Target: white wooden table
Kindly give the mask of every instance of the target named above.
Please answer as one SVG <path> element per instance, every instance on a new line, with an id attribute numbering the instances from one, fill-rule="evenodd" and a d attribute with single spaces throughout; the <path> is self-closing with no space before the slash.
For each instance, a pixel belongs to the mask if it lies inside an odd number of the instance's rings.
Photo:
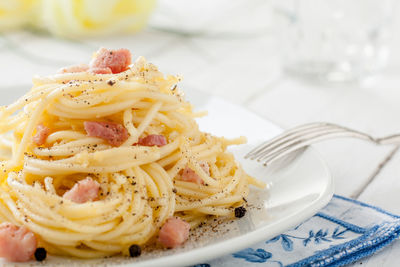
<path id="1" fill-rule="evenodd" d="M 394 49 L 389 66 L 376 81 L 366 86 L 344 85 L 333 87 L 309 84 L 290 78 L 280 71 L 280 62 L 274 35 L 274 27 L 270 20 L 271 8 L 270 2 L 266 1 L 221 0 L 216 3 L 212 0 L 202 1 L 180 1 L 161 1 L 148 29 L 133 36 L 93 40 L 65 41 L 44 35 L 38 35 L 28 32 L 17 32 L 0 35 L 0 88 L 30 87 L 31 76 L 35 74 L 50 74 L 60 67 L 88 60 L 89 55 L 100 46 L 111 47 L 126 47 L 132 50 L 135 55 L 143 55 L 160 67 L 163 72 L 184 75 L 184 81 L 182 86 L 184 90 L 196 89 L 221 96 L 226 99 L 239 104 L 286 128 L 307 122 L 322 121 L 332 122 L 380 136 L 400 132 L 400 53 Z M 400 153 L 396 147 L 379 147 L 357 140 L 342 139 L 319 144 L 315 146 L 327 161 L 333 174 L 336 185 L 336 194 L 354 198 L 380 207 L 400 215 Z M 394 243 L 377 254 L 354 264 L 356 266 L 400 266 L 400 240 Z M 395 48 L 399 47 L 399 41 L 394 40 L 391 46 Z"/>

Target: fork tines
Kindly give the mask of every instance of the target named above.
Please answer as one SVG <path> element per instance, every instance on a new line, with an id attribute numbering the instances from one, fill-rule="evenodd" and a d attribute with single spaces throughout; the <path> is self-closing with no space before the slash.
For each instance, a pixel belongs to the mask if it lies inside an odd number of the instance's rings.
<path id="1" fill-rule="evenodd" d="M 320 141 L 333 138 L 346 137 L 351 137 L 358 138 L 376 143 L 376 140 L 372 137 L 366 134 L 341 126 L 329 123 L 322 122 L 317 122 L 298 126 L 287 131 L 251 150 L 245 157 L 260 162 L 262 161 L 266 165 L 284 156 L 301 148 Z"/>

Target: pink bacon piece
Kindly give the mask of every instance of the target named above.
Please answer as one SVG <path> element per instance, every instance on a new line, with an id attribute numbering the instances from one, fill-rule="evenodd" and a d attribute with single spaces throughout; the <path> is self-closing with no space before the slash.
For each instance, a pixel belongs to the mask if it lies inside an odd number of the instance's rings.
<path id="1" fill-rule="evenodd" d="M 76 203 L 84 203 L 86 202 L 95 200 L 98 196 L 98 195 L 100 188 L 100 184 L 96 181 L 89 177 L 87 177 L 87 178 L 76 183 L 71 189 L 64 193 L 63 198 L 68 199 Z"/>
<path id="2" fill-rule="evenodd" d="M 62 68 L 57 72 L 62 74 L 65 73 L 72 73 L 85 72 L 89 70 L 89 66 L 86 64 L 77 64 L 79 65 L 74 65 Z"/>
<path id="3" fill-rule="evenodd" d="M 177 217 L 171 217 L 166 221 L 160 230 L 158 240 L 164 247 L 170 248 L 174 248 L 179 246 L 183 244 L 187 240 L 189 236 L 190 224 L 183 220 Z"/>
<path id="4" fill-rule="evenodd" d="M 62 74 L 69 73 L 89 72 L 96 74 L 112 74 L 112 70 L 108 67 L 101 68 L 99 67 L 94 67 L 90 68 L 87 64 L 78 64 L 80 65 L 75 65 L 66 67 L 59 70 L 58 73 Z"/>
<path id="5" fill-rule="evenodd" d="M 130 51 L 126 49 L 110 50 L 104 48 L 100 48 L 96 53 L 94 59 L 90 62 L 90 66 L 92 69 L 97 68 L 110 68 L 113 74 L 119 73 L 128 69 L 128 67 L 131 63 L 131 55 Z"/>
<path id="6" fill-rule="evenodd" d="M 147 136 L 139 139 L 138 144 L 142 146 L 156 146 L 160 147 L 166 145 L 167 143 L 165 136 L 161 135 L 160 135 L 151 134 Z"/>
<path id="7" fill-rule="evenodd" d="M 36 133 L 33 137 L 33 142 L 38 145 L 43 145 L 45 142 L 47 138 L 50 133 L 50 129 L 42 124 L 38 124 L 36 128 Z"/>
<path id="8" fill-rule="evenodd" d="M 2 223 L 0 226 L 0 257 L 4 258 L 9 261 L 16 262 L 24 262 L 29 261 L 32 257 L 37 247 L 38 242 L 36 237 L 32 231 L 28 230 L 25 226 L 19 227 L 10 223 Z"/>
<path id="9" fill-rule="evenodd" d="M 183 181 L 196 183 L 199 184 L 204 184 L 204 182 L 202 179 L 195 171 L 188 167 L 186 167 L 182 172 L 181 176 L 181 180 Z M 207 162 L 202 162 L 199 162 L 202 169 L 209 175 L 210 175 L 209 166 Z"/>
<path id="10" fill-rule="evenodd" d="M 111 122 L 104 122 L 88 121 L 84 121 L 84 128 L 88 135 L 88 136 L 101 138 L 105 140 L 109 143 L 114 146 L 119 146 L 128 139 L 128 132 L 124 126 L 120 124 Z"/>
<path id="11" fill-rule="evenodd" d="M 111 69 L 107 67 L 108 68 L 90 68 L 89 71 L 95 74 L 112 74 L 112 73 Z"/>

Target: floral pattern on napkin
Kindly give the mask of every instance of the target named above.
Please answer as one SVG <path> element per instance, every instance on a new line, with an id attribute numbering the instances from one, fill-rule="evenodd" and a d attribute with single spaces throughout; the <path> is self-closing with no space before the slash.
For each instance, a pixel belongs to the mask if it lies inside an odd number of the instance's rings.
<path id="1" fill-rule="evenodd" d="M 195 265 L 195 267 L 228 266 L 289 266 L 293 267 L 308 266 L 342 266 L 372 254 L 392 242 L 400 233 L 400 217 L 389 213 L 381 209 L 358 201 L 335 195 L 329 204 L 314 216 L 292 229 L 271 239 L 227 256 L 205 263 Z"/>

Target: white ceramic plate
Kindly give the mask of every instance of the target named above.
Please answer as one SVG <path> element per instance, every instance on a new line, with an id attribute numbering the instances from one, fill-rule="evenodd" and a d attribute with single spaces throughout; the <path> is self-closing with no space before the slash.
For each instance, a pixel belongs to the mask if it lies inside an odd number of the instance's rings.
<path id="1" fill-rule="evenodd" d="M 230 149 L 249 174 L 268 183 L 268 190 L 252 190 L 248 200 L 252 207 L 244 218 L 220 225 L 213 231 L 202 229 L 201 237 L 192 238 L 181 248 L 173 250 L 158 251 L 147 253 L 136 259 L 117 257 L 105 259 L 86 261 L 53 257 L 48 257 L 47 266 L 77 266 L 81 265 L 98 266 L 110 265 L 115 266 L 185 266 L 203 262 L 230 253 L 240 250 L 260 241 L 272 238 L 296 225 L 315 214 L 318 210 L 328 203 L 333 193 L 333 183 L 330 173 L 322 159 L 313 151 L 309 149 L 291 161 L 281 161 L 266 168 L 261 165 L 249 160 L 244 160 L 243 156 L 253 147 L 281 132 L 281 129 L 272 123 L 236 105 L 228 103 L 217 97 L 209 96 L 197 91 L 193 91 L 188 93 L 188 98 L 195 106 L 197 110 L 209 110 L 209 116 L 199 119 L 199 123 L 202 130 L 228 137 L 247 136 L 248 144 Z M 13 90 L 13 92 L 0 91 L 0 104 L 7 104 L 14 100 L 17 95 L 22 95 L 25 90 Z M 28 266 L 34 266 L 36 262 L 31 262 Z"/>

